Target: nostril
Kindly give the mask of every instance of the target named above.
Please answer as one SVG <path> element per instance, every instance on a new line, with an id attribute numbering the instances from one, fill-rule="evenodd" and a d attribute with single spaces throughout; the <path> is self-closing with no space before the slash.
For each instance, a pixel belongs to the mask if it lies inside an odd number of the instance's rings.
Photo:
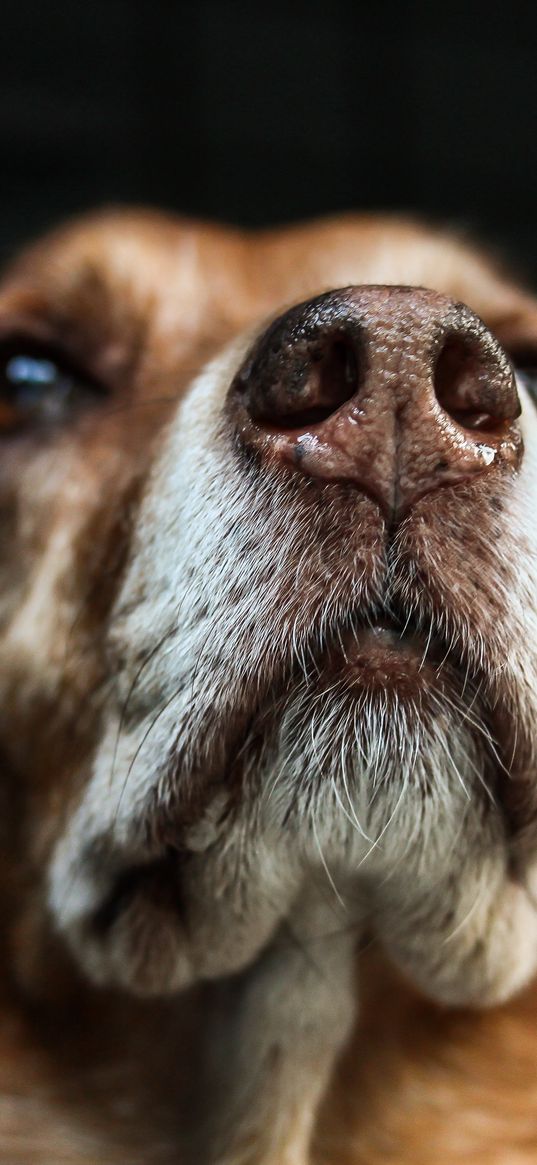
<path id="1" fill-rule="evenodd" d="M 300 428 L 320 424 L 337 411 L 339 407 L 357 394 L 359 387 L 359 374 L 357 353 L 353 344 L 345 337 L 336 337 L 326 344 L 312 348 L 310 352 L 311 362 L 305 387 L 304 407 L 299 407 L 299 400 L 295 409 L 287 409 L 284 415 L 272 418 L 283 428 Z"/>
<path id="2" fill-rule="evenodd" d="M 266 428 L 291 431 L 320 425 L 358 392 L 361 380 L 360 360 L 357 335 L 350 336 L 339 330 L 330 334 L 320 332 L 308 337 L 294 337 L 287 343 L 287 337 L 269 349 L 262 347 L 240 377 L 238 387 L 251 417 Z"/>
<path id="3" fill-rule="evenodd" d="M 434 386 L 437 399 L 446 413 L 461 426 L 469 430 L 499 433 L 513 417 L 512 409 L 506 409 L 505 393 L 502 389 L 504 369 L 498 365 L 494 355 L 484 350 L 472 338 L 453 334 L 447 338 L 437 358 L 434 374 Z"/>
<path id="4" fill-rule="evenodd" d="M 324 352 L 315 353 L 315 359 L 319 364 L 319 394 L 335 407 L 343 403 L 356 393 L 358 386 L 358 359 L 355 345 L 346 337 L 335 337 Z"/>

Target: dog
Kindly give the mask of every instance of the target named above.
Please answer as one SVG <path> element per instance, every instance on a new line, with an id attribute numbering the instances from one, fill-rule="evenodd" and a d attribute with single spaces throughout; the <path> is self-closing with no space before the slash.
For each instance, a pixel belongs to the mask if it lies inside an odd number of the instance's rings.
<path id="1" fill-rule="evenodd" d="M 528 1164 L 536 1159 L 535 1099 L 537 923 L 536 758 L 537 664 L 537 300 L 497 264 L 461 239 L 412 220 L 356 215 L 254 234 L 134 209 L 97 213 L 53 232 L 13 260 L 0 291 L 1 656 L 3 1020 L 0 1042 L 0 1160 L 27 1165 L 335 1165 Z"/>

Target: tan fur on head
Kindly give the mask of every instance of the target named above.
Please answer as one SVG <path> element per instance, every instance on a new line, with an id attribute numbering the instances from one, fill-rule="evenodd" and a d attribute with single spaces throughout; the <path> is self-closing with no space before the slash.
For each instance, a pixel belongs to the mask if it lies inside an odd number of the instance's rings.
<path id="1" fill-rule="evenodd" d="M 368 283 L 428 287 L 470 305 L 517 363 L 537 349 L 537 302 L 464 243 L 412 222 L 359 216 L 252 235 L 142 212 L 96 216 L 57 232 L 29 251 L 7 272 L 0 293 L 0 352 L 43 352 L 73 370 L 84 390 L 56 421 L 6 428 L 1 435 L 0 735 L 4 760 L 6 962 L 10 979 L 41 1017 L 16 1019 L 19 1062 L 40 1047 L 33 1103 L 45 1148 L 21 1119 L 9 1160 L 82 1162 L 97 1159 L 209 1165 L 293 1165 L 388 1162 L 396 1138 L 398 1161 L 431 1161 L 452 1119 L 438 1098 L 446 1087 L 468 1123 L 463 1159 L 493 1161 L 484 1116 L 474 1136 L 459 1061 L 426 1086 L 416 1049 L 449 1049 L 451 1019 L 438 1018 L 433 1006 L 500 1004 L 529 982 L 537 966 L 534 720 L 537 710 L 537 412 L 521 374 L 523 461 L 424 497 L 392 532 L 373 500 L 340 481 L 320 484 L 246 455 L 227 405 L 229 389 L 255 337 L 284 309 L 329 289 Z M 374 1022 L 381 1003 L 366 991 L 365 1013 L 339 1076 L 334 1066 L 355 1022 L 357 950 L 373 941 L 434 1004 L 411 1002 L 390 1013 L 394 1034 L 416 1020 L 415 1044 L 406 1037 L 402 1063 L 395 1034 L 384 1058 Z M 460 1056 L 479 1057 L 482 1113 L 487 1114 L 484 1023 L 514 1056 L 520 1024 L 492 1017 L 454 1021 Z M 423 1138 L 432 1145 L 420 1158 L 404 1116 L 413 1079 L 424 1094 Z M 509 1115 L 502 1126 L 503 1162 L 527 1162 L 522 1119 L 509 1142 Z M 371 630 L 386 615 L 398 620 L 402 637 L 388 658 Z M 365 1084 L 359 1074 L 363 1046 L 375 1065 Z M 6 1099 L 5 1129 L 19 1119 Z M 62 1117 L 53 1139 L 50 1107 Z"/>

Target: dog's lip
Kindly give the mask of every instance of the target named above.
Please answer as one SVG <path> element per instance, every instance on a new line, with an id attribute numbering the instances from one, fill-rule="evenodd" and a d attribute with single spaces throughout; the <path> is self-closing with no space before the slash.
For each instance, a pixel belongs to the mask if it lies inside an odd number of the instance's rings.
<path id="1" fill-rule="evenodd" d="M 365 620 L 358 620 L 339 632 L 327 653 L 327 666 L 331 672 L 340 668 L 348 680 L 360 680 L 364 669 L 377 672 L 377 682 L 382 682 L 383 676 L 391 687 L 399 674 L 406 681 L 412 673 L 417 680 L 419 673 L 423 673 L 422 679 L 429 678 L 432 670 L 437 674 L 449 657 L 453 665 L 452 651 L 447 652 L 445 645 L 431 626 L 425 627 L 409 614 L 386 610 Z"/>

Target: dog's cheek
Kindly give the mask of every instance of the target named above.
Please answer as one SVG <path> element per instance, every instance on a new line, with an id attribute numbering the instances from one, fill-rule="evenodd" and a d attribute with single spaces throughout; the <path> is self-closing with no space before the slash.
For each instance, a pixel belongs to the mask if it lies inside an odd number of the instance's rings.
<path id="1" fill-rule="evenodd" d="M 9 715 L 3 715 L 1 724 L 3 739 L 27 719 L 34 725 L 40 704 L 52 714 L 69 715 L 89 693 L 96 679 L 92 661 L 98 654 L 104 619 L 120 580 L 121 565 L 128 539 L 127 512 L 132 481 L 117 450 L 93 464 L 84 458 L 83 451 L 66 443 L 63 447 L 43 450 L 22 464 L 11 467 L 17 490 L 10 507 L 10 522 L 6 521 L 0 566 L 6 580 L 3 635 L 0 647 L 2 702 Z"/>
<path id="2" fill-rule="evenodd" d="M 13 941 L 17 950 L 34 952 L 46 935 L 43 876 L 52 847 L 68 816 L 70 805 L 81 793 L 107 693 L 103 633 L 108 607 L 114 598 L 130 536 L 128 514 L 133 492 L 133 477 L 115 452 L 93 464 L 66 443 L 63 449 L 37 450 L 25 458 L 6 453 L 0 467 L 0 500 L 3 522 L 0 541 L 0 572 L 4 586 L 3 633 L 0 642 L 0 751 L 2 758 L 3 819 L 11 824 L 5 841 L 16 876 L 2 881 L 4 914 L 16 903 L 17 918 Z M 34 937 L 21 943 L 15 936 L 28 930 Z"/>

